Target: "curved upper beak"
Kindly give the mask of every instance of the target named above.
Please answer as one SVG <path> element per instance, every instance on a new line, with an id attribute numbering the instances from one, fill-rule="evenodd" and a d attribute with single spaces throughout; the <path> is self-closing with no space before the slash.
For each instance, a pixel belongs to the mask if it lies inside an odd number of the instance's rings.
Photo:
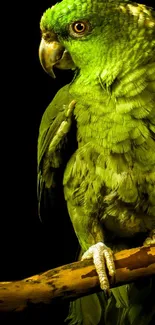
<path id="1" fill-rule="evenodd" d="M 60 69 L 74 69 L 76 68 L 74 63 L 69 53 L 64 47 L 61 43 L 58 42 L 56 36 L 53 32 L 53 35 L 55 35 L 55 37 L 53 37 L 52 41 L 48 42 L 43 38 L 42 37 L 41 42 L 39 48 L 39 57 L 41 64 L 43 68 L 48 74 L 54 78 L 55 78 L 55 75 L 53 71 L 53 67 L 56 67 Z"/>

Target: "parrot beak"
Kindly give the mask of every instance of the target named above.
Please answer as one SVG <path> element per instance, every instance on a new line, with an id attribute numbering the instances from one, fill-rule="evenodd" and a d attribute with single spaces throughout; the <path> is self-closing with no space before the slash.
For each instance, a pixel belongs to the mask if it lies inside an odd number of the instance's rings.
<path id="1" fill-rule="evenodd" d="M 55 78 L 55 75 L 53 71 L 53 67 L 54 67 L 65 70 L 68 69 L 75 69 L 76 67 L 69 53 L 58 41 L 55 34 L 53 33 L 54 36 L 52 40 L 47 42 L 43 37 L 41 41 L 39 48 L 39 56 L 40 62 L 43 68 L 48 74 L 54 78 Z"/>

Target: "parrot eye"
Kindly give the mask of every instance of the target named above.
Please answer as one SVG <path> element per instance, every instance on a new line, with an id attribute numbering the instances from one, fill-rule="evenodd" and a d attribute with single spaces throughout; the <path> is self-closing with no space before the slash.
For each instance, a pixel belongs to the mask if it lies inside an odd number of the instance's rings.
<path id="1" fill-rule="evenodd" d="M 87 32 L 90 32 L 91 28 L 91 27 L 88 21 L 77 21 L 75 22 L 70 25 L 69 26 L 69 31 L 71 36 L 76 37 L 81 37 L 89 33 Z"/>
<path id="2" fill-rule="evenodd" d="M 76 33 L 83 33 L 85 31 L 86 27 L 86 25 L 84 23 L 80 22 L 76 22 L 75 24 L 74 22 L 73 28 Z"/>

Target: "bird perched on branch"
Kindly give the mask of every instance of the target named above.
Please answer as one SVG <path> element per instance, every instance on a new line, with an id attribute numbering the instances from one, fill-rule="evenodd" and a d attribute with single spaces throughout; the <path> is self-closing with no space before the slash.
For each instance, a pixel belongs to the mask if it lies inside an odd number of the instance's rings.
<path id="1" fill-rule="evenodd" d="M 113 289 L 109 297 L 109 283 L 107 274 L 114 279 L 115 273 L 115 267 L 113 259 L 113 251 L 142 244 L 146 245 L 155 244 L 155 12 L 147 6 L 124 0 L 64 0 L 50 8 L 43 14 L 40 24 L 42 35 L 39 51 L 40 60 L 43 67 L 51 76 L 55 77 L 54 68 L 74 70 L 74 77 L 71 83 L 60 89 L 44 113 L 40 126 L 38 142 L 38 196 L 40 215 L 48 199 L 53 207 L 58 200 L 58 189 L 62 189 L 70 217 L 82 251 L 82 259 L 93 258 L 102 292 L 72 301 L 68 320 L 72 324 L 95 325 L 99 324 L 112 325 L 146 325 L 150 323 L 155 315 L 155 297 L 152 293 L 155 288 L 154 278 L 148 279 L 141 283 L 132 284 Z"/>

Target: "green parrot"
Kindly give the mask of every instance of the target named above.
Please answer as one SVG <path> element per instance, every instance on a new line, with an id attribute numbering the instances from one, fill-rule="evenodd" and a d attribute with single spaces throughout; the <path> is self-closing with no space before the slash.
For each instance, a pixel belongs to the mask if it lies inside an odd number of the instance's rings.
<path id="1" fill-rule="evenodd" d="M 155 244 L 155 13 L 152 8 L 125 0 L 63 0 L 45 11 L 41 19 L 40 25 L 42 37 L 39 49 L 39 55 L 42 66 L 46 72 L 55 78 L 54 68 L 73 70 L 74 76 L 72 81 L 60 89 L 45 111 L 41 121 L 38 140 L 38 192 L 39 212 L 41 217 L 48 201 L 54 206 L 64 201 L 80 246 L 82 259 L 93 258 L 94 263 L 99 277 L 101 292 L 77 299 L 70 304 L 70 310 L 67 322 L 72 325 L 95 325 L 99 324 L 110 325 L 142 325 L 155 324 L 155 281 L 154 277 L 110 290 L 107 271 L 110 277 L 115 277 L 115 267 L 113 259 L 113 251 L 144 245 Z"/>

